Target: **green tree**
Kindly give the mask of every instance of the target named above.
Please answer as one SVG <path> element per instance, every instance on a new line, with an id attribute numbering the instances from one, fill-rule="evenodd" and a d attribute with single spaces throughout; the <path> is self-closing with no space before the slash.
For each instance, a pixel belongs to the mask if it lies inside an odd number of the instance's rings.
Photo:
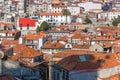
<path id="1" fill-rule="evenodd" d="M 43 21 L 45 22 L 42 22 L 40 26 L 37 26 L 36 32 L 42 31 L 46 31 L 49 30 L 49 26 L 47 22 Z"/>
<path id="2" fill-rule="evenodd" d="M 119 20 L 120 19 L 116 18 L 112 21 L 112 25 L 114 26 L 118 26 L 119 22 Z"/>
<path id="3" fill-rule="evenodd" d="M 85 23 L 86 24 L 92 24 L 92 22 L 86 15 L 85 21 L 84 19 Z"/>
<path id="4" fill-rule="evenodd" d="M 40 26 L 38 24 L 37 27 L 36 32 L 39 32 L 40 30 Z"/>
<path id="5" fill-rule="evenodd" d="M 67 22 L 67 16 L 70 15 L 71 15 L 70 11 L 68 9 L 64 9 L 62 12 L 64 16 L 65 14 L 66 18 L 66 24 Z"/>

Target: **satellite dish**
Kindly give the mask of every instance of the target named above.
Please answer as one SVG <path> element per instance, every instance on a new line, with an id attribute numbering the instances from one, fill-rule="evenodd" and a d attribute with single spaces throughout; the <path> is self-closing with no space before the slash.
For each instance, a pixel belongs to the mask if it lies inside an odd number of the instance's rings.
<path id="1" fill-rule="evenodd" d="M 0 51 L 0 58 L 3 58 L 4 56 L 4 52 L 2 51 Z"/>

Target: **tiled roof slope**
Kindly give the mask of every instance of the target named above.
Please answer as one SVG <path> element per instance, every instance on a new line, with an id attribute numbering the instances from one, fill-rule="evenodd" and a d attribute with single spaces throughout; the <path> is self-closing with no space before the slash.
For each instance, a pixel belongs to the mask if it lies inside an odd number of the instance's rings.
<path id="1" fill-rule="evenodd" d="M 42 55 L 40 52 L 40 51 L 35 50 L 26 46 L 22 44 L 19 44 L 13 47 L 14 53 L 16 53 L 16 55 L 12 56 L 11 59 L 16 60 L 21 57 L 26 58 L 32 58 Z"/>
<path id="2" fill-rule="evenodd" d="M 88 71 L 87 70 L 89 71 L 90 70 L 102 69 L 116 66 L 120 65 L 120 64 L 116 59 L 116 54 L 99 54 L 95 53 L 97 54 L 89 54 L 89 55 L 90 57 L 91 55 L 91 59 L 88 61 L 84 61 L 83 63 L 80 59 L 80 55 L 84 55 L 82 54 L 76 55 L 72 55 L 64 58 L 58 62 L 56 63 L 61 66 L 65 69 L 69 71 L 73 71 L 84 70 Z M 85 54 L 87 55 L 88 55 L 88 54 Z"/>

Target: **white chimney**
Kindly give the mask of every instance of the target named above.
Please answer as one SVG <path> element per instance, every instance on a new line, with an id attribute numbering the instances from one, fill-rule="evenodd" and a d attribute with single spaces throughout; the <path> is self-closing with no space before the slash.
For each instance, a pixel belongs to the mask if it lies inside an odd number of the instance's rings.
<path id="1" fill-rule="evenodd" d="M 19 38 L 19 44 L 23 44 L 25 40 L 23 39 L 25 38 Z"/>

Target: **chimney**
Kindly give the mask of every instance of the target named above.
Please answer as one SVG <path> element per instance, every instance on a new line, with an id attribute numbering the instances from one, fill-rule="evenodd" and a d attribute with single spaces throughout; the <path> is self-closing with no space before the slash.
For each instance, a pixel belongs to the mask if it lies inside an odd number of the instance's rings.
<path id="1" fill-rule="evenodd" d="M 25 43 L 25 42 L 24 38 L 20 37 L 19 40 L 19 44 L 21 44 Z"/>
<path id="2" fill-rule="evenodd" d="M 68 37 L 68 43 L 72 43 L 72 38 L 70 37 Z"/>

